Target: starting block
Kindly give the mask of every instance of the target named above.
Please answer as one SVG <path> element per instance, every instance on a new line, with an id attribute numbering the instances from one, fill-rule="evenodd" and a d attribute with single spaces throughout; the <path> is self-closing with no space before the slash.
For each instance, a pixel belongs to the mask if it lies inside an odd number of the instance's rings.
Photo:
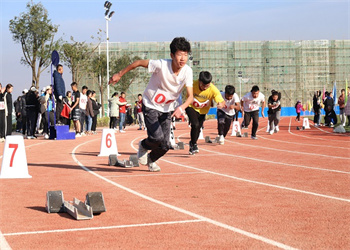
<path id="1" fill-rule="evenodd" d="M 139 166 L 138 161 L 137 155 L 131 155 L 129 158 L 129 160 L 118 160 L 117 155 L 115 154 L 111 155 L 109 155 L 108 165 L 111 166 L 116 166 L 126 168 L 138 167 Z"/>
<path id="2" fill-rule="evenodd" d="M 172 145 L 173 149 L 176 150 L 183 150 L 184 148 L 184 143 L 183 142 L 179 142 L 174 145 Z"/>
<path id="3" fill-rule="evenodd" d="M 303 125 L 302 127 L 298 127 L 295 129 L 300 130 L 305 130 L 305 127 Z"/>
<path id="4" fill-rule="evenodd" d="M 219 142 L 219 138 L 221 137 L 217 136 L 213 141 L 210 139 L 210 136 L 206 136 L 205 138 L 205 142 L 208 143 L 218 143 Z"/>
<path id="5" fill-rule="evenodd" d="M 93 217 L 93 212 L 92 208 L 79 200 L 75 198 L 74 199 L 72 203 L 71 203 L 67 201 L 64 201 L 64 206 L 66 209 L 67 213 L 68 213 L 77 220 L 81 220 L 92 219 Z"/>
<path id="6" fill-rule="evenodd" d="M 63 191 L 48 191 L 47 196 L 46 209 L 48 213 L 59 213 L 66 212 L 68 213 L 77 220 L 81 220 L 92 219 L 94 214 L 99 214 L 106 211 L 105 205 L 104 204 L 104 200 L 101 192 L 91 192 L 86 195 L 86 199 L 85 203 L 84 203 L 76 198 L 74 198 L 73 202 L 68 201 L 64 201 L 63 196 Z"/>
<path id="7" fill-rule="evenodd" d="M 248 137 L 248 132 L 246 132 L 242 134 L 239 132 L 237 132 L 236 135 L 236 137 Z"/>

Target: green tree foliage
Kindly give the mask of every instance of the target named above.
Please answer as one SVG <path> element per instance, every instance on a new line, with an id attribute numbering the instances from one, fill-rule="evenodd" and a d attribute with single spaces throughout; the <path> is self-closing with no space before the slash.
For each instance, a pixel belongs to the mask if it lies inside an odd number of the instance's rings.
<path id="1" fill-rule="evenodd" d="M 91 60 L 92 55 L 98 47 L 99 43 L 98 42 L 97 46 L 91 43 L 81 42 L 75 41 L 73 37 L 70 37 L 71 42 L 64 42 L 62 46 L 62 56 L 63 60 L 67 66 L 71 70 L 72 76 L 72 82 L 79 82 L 84 73 L 88 70 L 92 61 Z"/>
<path id="2" fill-rule="evenodd" d="M 99 87 L 100 94 L 101 98 L 101 101 L 102 105 L 104 102 L 104 97 L 103 93 L 107 86 L 107 81 L 106 77 L 107 73 L 107 60 L 105 52 L 104 54 L 97 55 L 99 54 L 97 54 L 93 57 L 92 62 L 90 66 L 90 72 L 94 74 L 94 76 L 98 78 L 98 80 L 101 76 L 101 84 Z M 104 112 L 104 105 L 103 105 L 102 106 L 102 114 L 106 114 Z"/>
<path id="3" fill-rule="evenodd" d="M 117 91 L 122 91 L 126 92 L 127 91 L 129 87 L 133 82 L 140 74 L 138 69 L 137 69 L 130 71 L 123 76 L 120 81 L 113 86 L 111 84 L 111 88 L 113 88 Z M 114 73 L 118 72 L 136 60 L 141 60 L 141 58 L 137 56 L 132 57 L 129 55 L 123 55 L 123 56 L 117 59 L 113 62 L 111 64 L 111 77 Z"/>
<path id="4" fill-rule="evenodd" d="M 9 23 L 9 30 L 13 35 L 13 39 L 16 43 L 20 43 L 23 51 L 23 56 L 21 59 L 21 63 L 29 66 L 32 70 L 32 81 L 36 83 L 35 87 L 39 88 L 39 83 L 40 75 L 51 63 L 51 52 L 59 47 L 60 40 L 54 42 L 54 37 L 58 30 L 58 26 L 51 23 L 51 19 L 48 18 L 48 12 L 41 3 L 35 4 L 33 1 L 26 4 L 27 12 L 22 13 L 18 16 L 14 17 Z"/>

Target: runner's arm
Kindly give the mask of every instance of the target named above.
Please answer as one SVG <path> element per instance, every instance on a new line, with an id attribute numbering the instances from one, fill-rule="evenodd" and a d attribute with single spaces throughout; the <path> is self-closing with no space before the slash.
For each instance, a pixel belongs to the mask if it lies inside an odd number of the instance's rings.
<path id="1" fill-rule="evenodd" d="M 132 63 L 117 73 L 112 76 L 109 81 L 109 84 L 113 84 L 113 85 L 118 82 L 123 75 L 132 70 L 138 67 L 141 67 L 148 68 L 149 61 L 148 59 L 146 60 L 137 60 Z"/>
<path id="2" fill-rule="evenodd" d="M 185 102 L 186 103 L 184 103 L 175 109 L 174 114 L 173 112 L 172 117 L 175 116 L 176 118 L 180 118 L 183 113 L 184 113 L 186 108 L 193 102 L 193 87 L 186 87 L 187 93 L 187 98 Z"/>

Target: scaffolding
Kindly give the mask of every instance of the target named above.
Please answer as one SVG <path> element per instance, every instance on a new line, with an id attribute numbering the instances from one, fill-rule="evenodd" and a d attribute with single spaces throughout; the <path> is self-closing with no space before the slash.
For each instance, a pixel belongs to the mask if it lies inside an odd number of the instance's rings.
<path id="1" fill-rule="evenodd" d="M 350 66 L 350 40 L 309 40 L 307 41 L 237 41 L 191 42 L 192 51 L 188 64 L 193 68 L 194 80 L 198 77 L 200 71 L 208 71 L 212 73 L 214 83 L 220 90 L 224 90 L 225 86 L 229 84 L 234 85 L 237 93 L 241 96 L 250 91 L 252 85 L 258 85 L 261 91 L 267 98 L 273 89 L 282 92 L 282 106 L 294 106 L 296 101 L 300 100 L 304 103 L 311 101 L 314 91 L 321 90 L 331 91 L 336 80 L 339 94 L 341 88 L 345 88 L 345 80 L 349 78 Z M 126 54 L 132 57 L 137 56 L 143 59 L 157 59 L 170 58 L 170 42 L 135 42 L 119 43 L 109 42 L 109 51 L 111 60 L 118 58 Z M 142 93 L 147 85 L 145 79 L 149 79 L 147 70 L 139 69 L 139 78 L 134 80 L 127 92 L 127 96 L 133 99 L 127 100 L 133 102 L 138 93 Z M 85 79 L 86 84 L 97 84 L 97 79 Z M 106 44 L 102 43 L 100 47 L 101 53 L 106 53 Z"/>

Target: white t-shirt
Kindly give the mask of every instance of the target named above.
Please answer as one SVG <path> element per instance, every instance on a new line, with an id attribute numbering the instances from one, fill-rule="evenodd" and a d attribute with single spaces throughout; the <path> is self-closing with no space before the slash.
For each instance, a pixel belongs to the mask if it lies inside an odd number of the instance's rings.
<path id="1" fill-rule="evenodd" d="M 265 97 L 260 91 L 257 98 L 253 98 L 252 94 L 253 93 L 249 92 L 242 98 L 243 104 L 244 112 L 250 112 L 255 111 L 260 109 L 261 103 L 265 101 Z"/>
<path id="2" fill-rule="evenodd" d="M 81 93 L 79 101 L 79 108 L 85 110 L 86 110 L 87 100 L 87 96 Z"/>
<path id="3" fill-rule="evenodd" d="M 235 103 L 239 103 L 240 101 L 239 97 L 236 92 L 235 94 L 234 92 L 233 98 L 231 100 L 227 100 L 225 97 L 225 92 L 221 92 L 221 94 L 225 102 L 225 104 L 224 108 L 220 109 L 223 111 L 228 115 L 231 116 L 235 115 L 235 109 L 230 109 L 231 104 L 232 105 L 235 105 Z"/>
<path id="4" fill-rule="evenodd" d="M 171 66 L 172 60 L 170 59 L 165 60 L 161 59 L 159 60 L 149 60 L 148 70 L 152 75 L 148 84 L 143 94 L 143 102 L 146 107 L 150 108 L 155 109 L 161 112 L 170 112 L 175 110 L 176 99 L 177 100 L 181 94 L 184 86 L 189 87 L 193 87 L 193 73 L 191 68 L 187 64 L 182 68 L 178 76 L 174 74 Z"/>

